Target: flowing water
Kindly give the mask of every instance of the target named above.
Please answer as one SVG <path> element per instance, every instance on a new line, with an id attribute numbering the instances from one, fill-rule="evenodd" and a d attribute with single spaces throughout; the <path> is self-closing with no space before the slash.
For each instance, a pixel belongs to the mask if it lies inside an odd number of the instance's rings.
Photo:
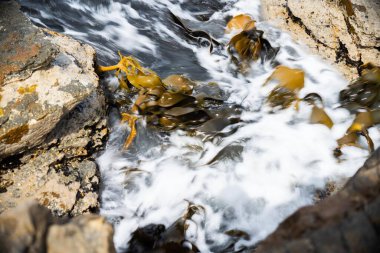
<path id="1" fill-rule="evenodd" d="M 224 0 L 216 1 L 194 0 L 77 0 L 59 1 L 47 0 L 31 1 L 21 0 L 22 9 L 37 25 L 70 35 L 95 47 L 101 64 L 115 64 L 118 60 L 117 51 L 137 57 L 145 67 L 151 68 L 162 77 L 172 74 L 184 74 L 195 80 L 217 82 L 229 97 L 225 102 L 241 105 L 243 109 L 240 121 L 222 130 L 233 134 L 208 138 L 200 134 L 191 135 L 181 130 L 163 134 L 146 126 L 143 119 L 138 120 L 138 136 L 133 145 L 127 152 L 120 152 L 122 144 L 129 131 L 127 124 L 122 124 L 115 109 L 110 112 L 111 134 L 105 152 L 97 158 L 102 175 L 103 189 L 101 193 L 101 214 L 109 219 L 115 226 L 114 241 L 119 252 L 126 250 L 133 231 L 151 223 L 169 226 L 184 213 L 189 202 L 203 206 L 205 210 L 194 216 L 186 233 L 187 240 L 197 245 L 201 252 L 221 252 L 232 238 L 224 232 L 231 230 L 245 231 L 249 235 L 237 240 L 233 247 L 236 251 L 255 244 L 273 231 L 280 222 L 301 206 L 313 203 L 315 190 L 324 187 L 326 182 L 338 180 L 353 175 L 369 154 L 366 150 L 353 147 L 343 148 L 344 155 L 338 161 L 333 155 L 336 139 L 342 136 L 353 119 L 346 110 L 338 108 L 338 92 L 348 84 L 334 69 L 315 56 L 310 55 L 305 47 L 294 43 L 288 35 L 260 20 L 260 0 Z M 304 69 L 305 75 L 305 87 L 300 93 L 301 97 L 311 92 L 316 92 L 323 97 L 326 110 L 336 124 L 331 130 L 324 126 L 308 124 L 311 106 L 301 103 L 299 112 L 291 108 L 273 113 L 264 100 L 275 84 L 261 87 L 274 68 L 268 63 L 253 63 L 247 75 L 237 74 L 225 50 L 210 54 L 209 49 L 187 39 L 169 16 L 169 10 L 185 21 L 189 27 L 208 31 L 219 41 L 226 43 L 232 35 L 224 34 L 225 21 L 236 14 L 247 13 L 258 21 L 257 25 L 272 45 L 281 48 L 275 60 L 285 66 Z M 380 141 L 379 130 L 374 128 L 369 130 L 376 146 Z M 114 78 L 108 78 L 104 84 L 114 88 L 117 82 Z"/>

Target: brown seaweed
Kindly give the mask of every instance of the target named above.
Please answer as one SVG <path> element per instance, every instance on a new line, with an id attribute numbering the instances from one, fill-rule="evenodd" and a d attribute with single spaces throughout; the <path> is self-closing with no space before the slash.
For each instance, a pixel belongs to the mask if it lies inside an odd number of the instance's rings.
<path id="1" fill-rule="evenodd" d="M 373 142 L 368 133 L 368 129 L 373 126 L 380 123 L 380 110 L 372 110 L 374 111 L 359 112 L 356 116 L 353 122 L 347 130 L 344 136 L 337 140 L 338 146 L 336 149 L 336 154 L 340 155 L 341 153 L 340 151 L 342 147 L 347 146 L 355 146 L 360 147 L 359 143 L 358 143 L 360 135 L 364 136 L 367 142 L 368 148 L 371 154 L 374 150 L 374 146 Z"/>
<path id="2" fill-rule="evenodd" d="M 324 106 L 322 97 L 319 94 L 315 93 L 308 93 L 302 100 L 312 105 L 312 110 L 309 121 L 312 124 L 321 124 L 331 129 L 332 128 L 334 124 L 331 118 L 330 117 L 323 108 Z"/>
<path id="3" fill-rule="evenodd" d="M 247 64 L 251 61 L 256 61 L 260 59 L 262 63 L 269 60 L 273 60 L 277 54 L 280 48 L 273 48 L 267 39 L 263 38 L 264 32 L 255 28 L 253 28 L 249 30 L 244 30 L 238 34 L 233 37 L 228 44 L 228 51 L 232 57 L 233 62 L 239 66 L 243 66 L 239 63 Z M 233 55 L 235 51 L 238 55 L 240 60 Z"/>
<path id="4" fill-rule="evenodd" d="M 186 36 L 187 37 L 192 40 L 199 41 L 200 38 L 208 40 L 210 53 L 213 51 L 214 46 L 221 46 L 222 44 L 220 43 L 215 39 L 208 33 L 204 31 L 200 30 L 193 30 L 189 28 L 186 26 L 185 25 L 182 20 L 171 12 L 169 10 L 170 15 L 175 23 L 177 25 L 183 30 Z"/>
<path id="5" fill-rule="evenodd" d="M 350 83 L 348 87 L 340 92 L 339 96 L 339 100 L 342 106 L 347 109 L 352 113 L 355 113 L 362 109 L 369 110 L 380 109 L 380 67 L 375 66 L 371 64 L 367 64 L 360 67 L 362 75 L 358 78 Z"/>
<path id="6" fill-rule="evenodd" d="M 298 93 L 304 86 L 304 72 L 300 69 L 295 69 L 289 68 L 285 66 L 278 66 L 271 75 L 266 81 L 263 85 L 264 87 L 269 81 L 275 80 L 279 82 L 277 86 L 271 91 L 266 101 L 273 107 L 279 107 L 283 109 L 287 108 L 296 101 L 295 108 L 298 109 L 298 103 L 300 100 L 298 97 Z"/>
<path id="7" fill-rule="evenodd" d="M 250 30 L 254 28 L 255 28 L 255 22 L 249 15 L 243 14 L 239 14 L 241 15 L 234 16 L 227 24 L 226 29 L 226 33 L 228 33 L 232 31 L 233 30 Z"/>
<path id="8" fill-rule="evenodd" d="M 153 71 L 149 69 L 143 68 L 137 60 L 131 56 L 122 56 L 120 53 L 120 60 L 118 64 L 111 66 L 99 66 L 98 70 L 102 72 L 107 71 L 114 71 L 119 80 L 120 88 L 124 89 L 128 91 L 133 87 L 139 91 L 137 96 L 129 112 L 122 113 L 122 122 L 127 122 L 131 130 L 124 144 L 124 149 L 127 149 L 132 143 L 137 134 L 135 125 L 138 118 L 136 114 L 144 115 L 149 125 L 157 127 L 165 131 L 172 130 L 178 128 L 186 130 L 192 130 L 197 127 L 210 120 L 222 117 L 217 112 L 213 113 L 216 109 L 224 106 L 225 95 L 216 83 L 209 83 L 204 85 L 200 85 L 183 75 L 173 75 L 169 76 L 162 81 L 158 75 Z"/>
<path id="9" fill-rule="evenodd" d="M 128 90 L 129 88 L 128 82 L 129 83 L 138 89 L 146 88 L 153 88 L 163 86 L 162 82 L 158 75 L 153 71 L 149 69 L 143 68 L 136 59 L 131 56 L 124 56 L 119 53 L 120 60 L 117 65 L 107 66 L 97 66 L 97 72 L 116 71 L 115 76 L 119 79 L 120 87 Z M 126 75 L 126 81 L 124 76 L 120 74 L 123 73 Z"/>
<path id="10" fill-rule="evenodd" d="M 162 81 L 167 89 L 173 92 L 179 92 L 185 94 L 191 94 L 194 86 L 195 86 L 195 82 L 185 76 L 181 75 L 171 75 L 167 77 Z"/>
<path id="11" fill-rule="evenodd" d="M 367 142 L 368 148 L 371 154 L 374 150 L 374 144 L 368 132 L 369 128 L 380 123 L 380 67 L 373 65 L 370 62 L 359 67 L 361 74 L 359 77 L 351 82 L 346 89 L 342 90 L 339 95 L 339 99 L 342 107 L 350 111 L 351 113 L 356 114 L 354 121 L 347 130 L 344 136 L 337 140 L 338 146 L 335 151 L 335 155 L 337 156 L 342 155 L 341 148 L 345 146 L 355 146 L 360 147 L 359 142 L 359 137 L 364 136 Z"/>
<path id="12" fill-rule="evenodd" d="M 324 109 L 314 105 L 312 109 L 312 112 L 310 118 L 310 123 L 313 124 L 321 124 L 331 129 L 332 128 L 334 124 L 330 117 L 329 116 L 325 111 Z"/>

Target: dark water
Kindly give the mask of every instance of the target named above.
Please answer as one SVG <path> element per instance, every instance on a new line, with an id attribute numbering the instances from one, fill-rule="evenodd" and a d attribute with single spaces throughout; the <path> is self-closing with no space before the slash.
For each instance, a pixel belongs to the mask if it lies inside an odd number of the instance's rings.
<path id="1" fill-rule="evenodd" d="M 118 60 L 117 51 L 120 50 L 122 54 L 127 55 L 133 54 L 147 66 L 153 69 L 162 76 L 181 73 L 186 73 L 191 77 L 201 80 L 209 79 L 207 71 L 201 67 L 193 51 L 184 45 L 184 41 L 192 45 L 198 42 L 187 40 L 181 29 L 173 21 L 169 14 L 170 4 L 178 4 L 179 8 L 193 16 L 194 20 L 184 22 L 189 26 L 198 29 L 207 28 L 210 33 L 217 37 L 224 30 L 222 22 L 216 23 L 214 21 L 208 22 L 209 17 L 216 11 L 220 11 L 232 4 L 221 1 L 192 0 L 186 1 L 168 1 L 169 5 L 165 3 L 161 5 L 158 0 L 156 6 L 153 1 L 146 1 L 124 0 L 117 1 L 105 0 L 82 0 L 76 1 L 44 0 L 36 0 L 32 1 L 20 0 L 21 10 L 29 16 L 36 25 L 49 28 L 55 31 L 68 34 L 95 47 L 97 51 L 99 63 L 104 64 L 114 63 Z M 122 25 L 118 22 L 120 18 L 137 28 L 137 33 L 151 39 L 151 44 L 155 45 L 155 50 L 146 50 L 145 52 L 129 46 L 128 29 L 123 30 Z M 179 36 L 183 41 L 177 41 L 169 38 L 157 30 L 157 26 L 163 26 Z M 134 10 L 139 17 L 135 17 L 129 13 L 118 3 L 127 4 Z M 115 7 L 114 14 L 104 14 L 108 12 Z M 150 49 L 146 42 L 145 47 Z"/>

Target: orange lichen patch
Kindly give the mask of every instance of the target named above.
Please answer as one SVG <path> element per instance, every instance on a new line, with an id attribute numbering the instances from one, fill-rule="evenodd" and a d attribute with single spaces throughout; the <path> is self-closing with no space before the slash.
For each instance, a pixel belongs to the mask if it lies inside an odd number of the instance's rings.
<path id="1" fill-rule="evenodd" d="M 0 52 L 4 52 L 2 60 L 0 62 L 0 86 L 3 84 L 6 76 L 12 73 L 22 70 L 27 62 L 32 58 L 37 56 L 40 53 L 41 45 L 37 43 L 34 43 L 24 44 L 20 42 L 25 41 L 31 40 L 31 36 L 23 37 L 17 32 L 13 32 L 8 34 L 6 38 L 0 43 Z"/>
<path id="2" fill-rule="evenodd" d="M 61 203 L 60 202 L 59 206 L 61 209 L 66 210 L 68 208 L 65 204 Z"/>
<path id="3" fill-rule="evenodd" d="M 8 74 L 12 74 L 10 73 L 17 71 L 19 68 L 15 65 L 4 65 L 0 63 L 0 86 L 3 85 L 5 78 Z"/>
<path id="4" fill-rule="evenodd" d="M 227 23 L 226 32 L 227 33 L 231 32 L 233 30 L 249 30 L 255 28 L 255 22 L 249 15 L 241 14 L 234 17 Z"/>
<path id="5" fill-rule="evenodd" d="M 38 84 L 32 84 L 34 85 L 23 87 L 19 87 L 17 91 L 17 92 L 22 95 L 28 93 L 32 93 L 36 91 L 37 85 Z"/>
<path id="6" fill-rule="evenodd" d="M 55 36 L 63 37 L 64 35 L 60 33 L 56 32 L 46 28 L 41 28 L 45 33 Z"/>
<path id="7" fill-rule="evenodd" d="M 28 124 L 25 124 L 23 125 L 10 130 L 6 133 L 1 136 L 0 137 L 0 142 L 4 142 L 6 144 L 13 144 L 19 142 L 22 138 L 23 136 L 29 132 L 29 128 Z"/>
<path id="8" fill-rule="evenodd" d="M 20 35 L 16 32 L 10 32 L 6 38 L 2 42 L 0 45 L 0 51 L 7 51 L 12 49 L 12 44 L 16 41 L 20 39 Z"/>
<path id="9" fill-rule="evenodd" d="M 48 198 L 44 198 L 43 201 L 42 199 L 40 203 L 42 203 L 42 205 L 47 206 L 51 203 L 50 202 Z"/>
<path id="10" fill-rule="evenodd" d="M 51 196 L 57 198 L 61 197 L 60 196 L 60 194 L 55 192 L 43 192 L 40 194 L 44 196 L 42 197 L 47 197 Z"/>
<path id="11" fill-rule="evenodd" d="M 11 59 L 14 61 L 20 62 L 24 62 L 33 57 L 39 54 L 41 46 L 36 44 L 35 44 L 31 46 L 26 50 L 18 50 L 16 54 Z"/>

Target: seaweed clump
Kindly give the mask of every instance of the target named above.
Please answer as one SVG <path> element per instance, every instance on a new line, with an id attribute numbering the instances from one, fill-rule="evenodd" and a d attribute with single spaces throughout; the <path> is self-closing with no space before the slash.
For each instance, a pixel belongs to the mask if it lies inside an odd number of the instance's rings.
<path id="1" fill-rule="evenodd" d="M 132 143 L 137 133 L 135 124 L 138 119 L 138 115 L 144 115 L 149 126 L 154 126 L 162 130 L 167 131 L 179 128 L 186 130 L 192 130 L 204 123 L 222 116 L 213 113 L 214 110 L 222 108 L 231 108 L 230 112 L 238 112 L 232 107 L 226 106 L 224 94 L 217 84 L 211 83 L 198 87 L 197 83 L 183 75 L 171 75 L 162 80 L 155 72 L 147 68 L 143 68 L 137 60 L 131 56 L 124 56 L 119 53 L 120 61 L 116 65 L 110 66 L 98 66 L 98 72 L 115 71 L 115 75 L 118 79 L 121 88 L 128 91 L 137 93 L 137 97 L 131 107 L 127 111 L 122 113 L 122 121 L 127 122 L 131 129 L 130 134 L 124 144 L 124 149 L 127 149 Z M 223 95 L 218 97 L 218 93 Z"/>
<path id="2" fill-rule="evenodd" d="M 361 76 L 350 83 L 348 87 L 340 92 L 339 99 L 342 107 L 350 111 L 350 113 L 355 114 L 355 118 L 343 137 L 337 140 L 338 146 L 334 152 L 335 156 L 340 156 L 342 153 L 341 148 L 345 146 L 352 146 L 361 147 L 359 141 L 360 136 L 364 136 L 366 140 L 368 148 L 371 153 L 374 151 L 374 145 L 372 140 L 369 135 L 368 130 L 371 127 L 380 123 L 380 67 L 374 65 L 370 63 L 360 66 L 361 72 Z"/>
<path id="3" fill-rule="evenodd" d="M 268 97 L 267 101 L 273 108 L 278 106 L 283 109 L 287 108 L 294 102 L 296 102 L 295 106 L 298 110 L 299 97 L 298 99 L 298 93 L 304 86 L 304 73 L 302 70 L 289 68 L 285 66 L 278 66 L 271 75 L 266 81 L 263 85 L 264 87 L 269 81 L 275 80 L 279 82 L 277 86 L 271 91 Z"/>
<path id="4" fill-rule="evenodd" d="M 228 44 L 228 51 L 231 56 L 232 60 L 239 68 L 240 72 L 244 73 L 246 72 L 251 61 L 256 61 L 260 59 L 262 63 L 265 61 L 273 60 L 277 54 L 279 50 L 279 48 L 272 47 L 268 40 L 263 37 L 264 33 L 263 31 L 257 29 L 255 25 L 255 21 L 248 16 L 242 14 L 232 18 L 228 23 L 226 28 L 226 32 L 228 33 L 234 30 L 241 30 L 240 32 L 232 37 Z"/>

